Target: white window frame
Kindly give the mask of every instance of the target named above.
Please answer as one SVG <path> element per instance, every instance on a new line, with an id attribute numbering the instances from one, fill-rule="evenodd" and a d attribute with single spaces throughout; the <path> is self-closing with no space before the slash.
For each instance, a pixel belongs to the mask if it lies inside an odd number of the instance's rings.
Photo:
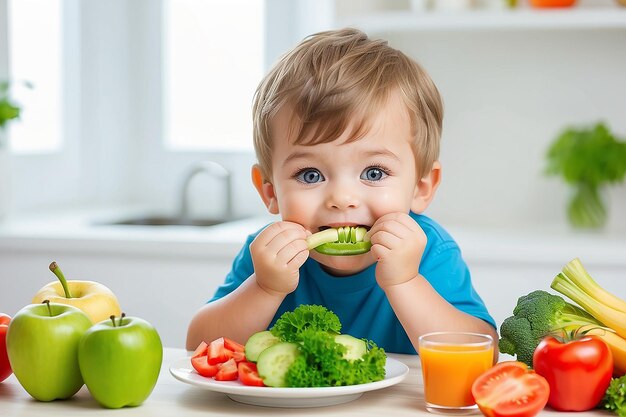
<path id="1" fill-rule="evenodd" d="M 79 153 L 80 111 L 79 40 L 79 0 L 64 0 L 62 7 L 62 22 L 63 32 L 62 36 L 63 70 L 63 122 L 62 145 L 59 150 L 33 153 L 11 154 L 11 179 L 9 187 L 11 195 L 9 213 L 18 213 L 27 208 L 43 208 L 75 200 L 82 194 L 81 167 L 81 159 Z M 11 78 L 9 70 L 8 42 L 0 46 L 0 73 L 5 78 Z M 8 18 L 7 2 L 3 1 L 0 4 L 0 32 L 6 42 L 8 30 Z"/>
<path id="2" fill-rule="evenodd" d="M 65 112 L 63 146 L 60 151 L 41 155 L 14 155 L 12 171 L 13 206 L 15 212 L 73 206 L 142 204 L 157 209 L 176 209 L 181 177 L 193 162 L 208 158 L 230 168 L 233 174 L 235 206 L 241 211 L 234 214 L 256 214 L 266 212 L 250 182 L 249 168 L 256 160 L 253 151 L 172 151 L 164 147 L 162 119 L 162 29 L 163 21 L 161 1 L 134 1 L 114 0 L 99 2 L 82 2 L 78 0 L 64 0 L 64 72 Z M 329 20 L 313 23 L 306 7 L 330 7 L 332 0 L 313 1 L 266 0 L 266 32 L 265 70 L 269 69 L 280 55 L 310 33 L 327 28 Z M 6 2 L 0 1 L 0 36 L 6 29 Z M 6 49 L 0 43 L 0 74 L 7 69 Z M 303 29 L 302 20 L 309 24 Z"/>

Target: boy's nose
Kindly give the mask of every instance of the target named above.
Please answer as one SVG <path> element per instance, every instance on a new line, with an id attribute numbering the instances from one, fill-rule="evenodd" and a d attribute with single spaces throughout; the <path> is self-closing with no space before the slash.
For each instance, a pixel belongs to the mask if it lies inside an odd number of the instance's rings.
<path id="1" fill-rule="evenodd" d="M 359 207 L 359 200 L 355 192 L 348 187 L 333 187 L 329 192 L 326 203 L 328 209 L 339 209 L 341 210 Z"/>

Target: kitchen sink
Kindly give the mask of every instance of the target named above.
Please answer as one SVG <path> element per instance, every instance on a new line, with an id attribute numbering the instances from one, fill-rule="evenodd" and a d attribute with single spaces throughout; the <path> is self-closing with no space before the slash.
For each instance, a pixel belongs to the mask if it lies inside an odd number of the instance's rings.
<path id="1" fill-rule="evenodd" d="M 167 216 L 147 216 L 143 217 L 137 217 L 113 221 L 98 223 L 101 225 L 118 225 L 141 226 L 194 226 L 205 227 L 212 226 L 243 219 L 241 218 L 209 219 L 174 217 Z"/>

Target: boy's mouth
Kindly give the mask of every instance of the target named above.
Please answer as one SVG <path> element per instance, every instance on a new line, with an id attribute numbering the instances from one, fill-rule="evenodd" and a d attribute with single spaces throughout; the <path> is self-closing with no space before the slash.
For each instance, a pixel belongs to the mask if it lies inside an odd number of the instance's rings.
<path id="1" fill-rule="evenodd" d="M 371 242 L 365 240 L 365 234 L 369 228 L 365 226 L 341 226 L 337 227 L 321 226 L 320 231 L 308 237 L 307 240 L 309 250 L 313 249 L 322 254 L 336 256 L 347 256 L 363 254 L 369 251 L 371 247 Z"/>

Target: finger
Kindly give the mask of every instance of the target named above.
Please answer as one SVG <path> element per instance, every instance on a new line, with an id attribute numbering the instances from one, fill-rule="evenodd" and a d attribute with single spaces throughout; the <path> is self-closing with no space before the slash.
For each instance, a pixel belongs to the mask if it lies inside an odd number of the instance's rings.
<path id="1" fill-rule="evenodd" d="M 272 240 L 277 236 L 282 233 L 289 230 L 298 230 L 305 231 L 304 227 L 296 223 L 290 222 L 286 222 L 282 221 L 280 222 L 272 223 L 264 229 L 258 235 L 253 242 L 256 246 L 263 247 L 269 245 Z"/>
<path id="2" fill-rule="evenodd" d="M 372 247 L 375 245 L 379 245 L 388 249 L 392 249 L 401 245 L 402 245 L 403 239 L 392 233 L 384 230 L 378 232 L 372 236 Z"/>
<path id="3" fill-rule="evenodd" d="M 290 244 L 295 241 L 301 241 L 306 246 L 306 234 L 304 229 L 287 229 L 282 231 L 274 237 L 271 241 L 266 244 L 265 250 L 269 252 L 277 255 L 282 249 L 286 247 Z"/>
<path id="4" fill-rule="evenodd" d="M 306 241 L 302 239 L 292 241 L 280 249 L 277 253 L 275 259 L 279 265 L 286 265 L 296 256 L 301 252 L 304 251 L 308 252 L 308 247 Z"/>
<path id="5" fill-rule="evenodd" d="M 305 262 L 308 258 L 310 253 L 308 249 L 301 251 L 294 256 L 287 264 L 289 267 L 300 268 Z"/>
<path id="6" fill-rule="evenodd" d="M 416 222 L 407 214 L 399 212 L 392 212 L 384 215 L 377 219 L 370 229 L 366 234 L 364 239 L 371 239 L 371 236 L 381 229 L 385 223 L 396 221 L 406 225 L 412 230 L 411 222 L 416 225 Z"/>
<path id="7" fill-rule="evenodd" d="M 386 256 L 390 253 L 390 249 L 383 246 L 379 244 L 375 244 L 371 247 L 370 251 L 374 256 L 377 261 L 384 258 Z"/>
<path id="8" fill-rule="evenodd" d="M 391 220 L 380 224 L 376 232 L 377 233 L 383 232 L 387 232 L 404 239 L 408 239 L 415 235 L 416 231 L 412 230 L 406 225 L 395 220 Z"/>

